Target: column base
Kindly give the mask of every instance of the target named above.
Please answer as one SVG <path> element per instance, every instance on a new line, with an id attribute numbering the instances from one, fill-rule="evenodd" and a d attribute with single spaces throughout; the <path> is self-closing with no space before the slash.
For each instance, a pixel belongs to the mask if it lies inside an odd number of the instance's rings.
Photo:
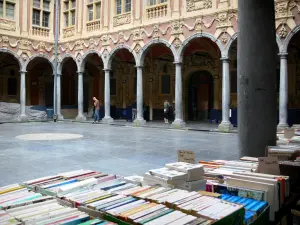
<path id="1" fill-rule="evenodd" d="M 82 115 L 78 115 L 75 120 L 81 122 L 82 121 L 86 121 L 87 119 L 84 115 L 80 114 Z"/>
<path id="2" fill-rule="evenodd" d="M 114 119 L 113 118 L 109 116 L 110 117 L 104 117 L 102 120 L 103 123 L 109 124 L 113 123 Z"/>
<path id="3" fill-rule="evenodd" d="M 133 124 L 134 122 L 134 126 L 138 127 L 142 126 L 146 124 L 146 122 L 143 118 L 139 118 L 139 119 L 134 120 Z"/>
<path id="4" fill-rule="evenodd" d="M 281 131 L 284 130 L 284 129 L 289 127 L 290 126 L 286 123 L 279 123 L 277 126 L 277 131 Z"/>
<path id="5" fill-rule="evenodd" d="M 176 129 L 180 129 L 185 127 L 186 125 L 186 123 L 181 119 L 175 119 L 173 123 L 172 124 L 172 128 Z"/>
<path id="6" fill-rule="evenodd" d="M 58 114 L 58 118 L 57 116 L 58 120 L 60 120 L 60 121 L 64 120 L 64 118 L 62 114 Z"/>
<path id="7" fill-rule="evenodd" d="M 28 122 L 29 120 L 28 116 L 25 114 L 21 114 L 23 115 L 19 115 L 18 118 L 18 122 Z"/>
<path id="8" fill-rule="evenodd" d="M 218 130 L 221 132 L 231 132 L 233 128 L 233 125 L 228 121 L 224 122 L 226 121 L 222 121 L 220 125 L 219 123 Z"/>

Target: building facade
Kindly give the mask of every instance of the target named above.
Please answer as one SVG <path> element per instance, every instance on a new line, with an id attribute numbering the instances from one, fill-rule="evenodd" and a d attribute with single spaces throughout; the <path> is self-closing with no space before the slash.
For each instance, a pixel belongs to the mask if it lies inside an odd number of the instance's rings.
<path id="1" fill-rule="evenodd" d="M 74 118 L 83 120 L 92 115 L 92 96 L 97 97 L 100 101 L 103 120 L 110 123 L 112 119 L 127 118 L 133 104 L 137 103 L 137 125 L 142 124 L 147 120 L 163 119 L 163 101 L 168 101 L 175 106 L 175 119 L 173 123 L 175 127 L 184 126 L 184 121 L 216 119 L 223 120 L 219 128 L 227 130 L 231 128 L 229 109 L 236 113 L 237 103 L 237 65 L 238 19 L 237 0 L 60 0 L 59 25 L 59 59 L 57 89 L 59 119 Z M 39 107 L 53 107 L 54 60 L 55 0 L 1 0 L 0 8 L 0 102 L 12 102 L 21 104 L 20 120 L 27 120 L 25 105 Z M 276 22 L 274 26 L 277 32 L 278 69 L 276 74 L 278 95 L 278 110 L 279 126 L 285 127 L 289 123 L 298 123 L 300 104 L 300 11 L 300 2 L 296 0 L 276 0 L 275 12 Z M 259 40 L 259 34 L 253 34 L 253 38 Z"/>

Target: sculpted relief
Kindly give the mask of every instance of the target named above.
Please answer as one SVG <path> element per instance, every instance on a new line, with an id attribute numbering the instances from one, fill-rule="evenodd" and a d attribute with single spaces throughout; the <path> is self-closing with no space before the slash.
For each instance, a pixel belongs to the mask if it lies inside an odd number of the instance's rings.
<path id="1" fill-rule="evenodd" d="M 212 0 L 186 0 L 187 6 L 187 11 L 189 12 L 199 10 L 212 8 Z"/>

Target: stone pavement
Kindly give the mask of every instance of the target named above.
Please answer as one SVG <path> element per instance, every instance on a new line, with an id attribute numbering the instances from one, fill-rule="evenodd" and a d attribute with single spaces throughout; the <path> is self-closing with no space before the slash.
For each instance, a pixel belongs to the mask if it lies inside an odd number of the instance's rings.
<path id="1" fill-rule="evenodd" d="M 80 169 L 89 169 L 122 175 L 142 174 L 148 170 L 154 168 L 158 168 L 169 162 L 177 161 L 177 149 L 183 149 L 194 150 L 196 154 L 196 158 L 205 160 L 216 159 L 238 159 L 237 138 L 237 134 L 226 134 L 211 132 L 198 132 L 194 131 L 136 127 L 114 126 L 101 124 L 75 123 L 59 122 L 38 123 L 34 123 L 11 124 L 0 124 L 0 186 L 66 171 Z M 53 140 L 54 135 L 50 134 L 55 134 L 64 133 L 63 136 L 70 134 L 82 135 L 82 138 L 67 140 Z M 34 140 L 20 139 L 15 136 L 30 134 L 24 137 L 33 137 L 37 134 L 46 133 L 50 140 L 43 140 L 39 137 Z"/>
<path id="2" fill-rule="evenodd" d="M 182 130 L 186 130 L 205 131 L 218 132 L 218 124 L 214 123 L 211 123 L 207 121 L 204 122 L 202 121 L 193 122 L 195 121 L 189 121 L 187 122 L 186 123 L 186 127 L 182 128 Z M 149 121 L 142 127 L 161 128 L 168 129 L 172 129 L 172 123 L 166 124 L 162 121 Z M 128 122 L 125 120 L 113 120 L 115 121 L 109 125 L 124 126 L 134 126 L 134 123 L 130 122 Z M 82 123 L 92 123 L 93 121 L 94 120 L 89 118 L 87 121 L 81 122 Z M 65 122 L 78 122 L 74 120 L 70 120 L 66 119 Z M 232 131 L 233 133 L 237 133 L 237 129 L 235 126 Z M 102 122 L 100 122 L 100 124 L 105 124 Z"/>

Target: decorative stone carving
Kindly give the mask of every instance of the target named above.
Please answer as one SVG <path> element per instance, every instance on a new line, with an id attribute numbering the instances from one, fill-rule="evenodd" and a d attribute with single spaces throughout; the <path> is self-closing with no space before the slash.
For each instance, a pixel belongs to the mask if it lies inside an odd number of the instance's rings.
<path id="1" fill-rule="evenodd" d="M 212 0 L 186 0 L 187 6 L 187 11 L 189 12 L 199 10 L 207 9 L 212 8 Z"/>
<path id="2" fill-rule="evenodd" d="M 288 33 L 287 29 L 286 29 L 284 24 L 282 24 L 281 28 L 280 28 L 278 33 L 281 38 L 285 38 L 286 37 Z"/>
<path id="3" fill-rule="evenodd" d="M 128 13 L 124 14 L 118 15 L 113 18 L 113 25 L 114 27 L 122 25 L 131 23 L 131 13 Z"/>
<path id="4" fill-rule="evenodd" d="M 77 62 L 80 63 L 82 60 L 82 56 L 79 52 L 76 57 Z"/>
<path id="5" fill-rule="evenodd" d="M 174 21 L 173 23 L 172 21 L 171 27 L 172 31 L 171 29 L 171 34 L 174 35 L 184 34 L 183 33 L 183 23 L 179 21 Z"/>
<path id="6" fill-rule="evenodd" d="M 184 61 L 184 67 L 198 66 L 207 67 L 215 71 L 216 67 L 215 66 L 215 61 L 210 55 L 206 54 L 199 55 L 191 54 L 186 57 Z"/>
<path id="7" fill-rule="evenodd" d="M 137 44 L 134 49 L 134 51 L 138 54 L 139 54 L 141 50 L 141 46 L 138 44 Z"/>
<path id="8" fill-rule="evenodd" d="M 194 29 L 197 31 L 201 31 L 202 29 L 202 21 L 203 23 L 202 18 L 197 18 L 195 22 Z"/>
<path id="9" fill-rule="evenodd" d="M 24 50 L 29 51 L 31 50 L 32 42 L 28 40 L 24 39 L 22 39 L 18 41 L 19 47 L 20 50 Z"/>
<path id="10" fill-rule="evenodd" d="M 2 18 L 0 18 L 0 30 L 12 31 L 16 31 L 16 22 L 14 21 L 9 20 Z"/>
<path id="11" fill-rule="evenodd" d="M 168 10 L 168 5 L 167 3 L 163 3 L 161 4 L 160 4 L 148 7 L 147 9 L 146 7 L 146 15 L 147 19 L 156 19 L 158 18 L 167 16 Z"/>
<path id="12" fill-rule="evenodd" d="M 120 44 L 124 44 L 125 43 L 124 34 L 125 33 L 121 32 L 119 34 L 119 42 Z"/>
<path id="13" fill-rule="evenodd" d="M 221 12 L 216 15 L 216 18 L 215 18 L 218 23 L 216 28 L 218 29 L 222 28 L 226 28 L 232 26 L 231 22 L 231 18 L 233 18 L 233 14 L 229 14 L 226 12 Z"/>
<path id="14" fill-rule="evenodd" d="M 143 39 L 143 30 L 141 29 L 137 29 L 132 32 L 133 36 L 133 41 L 142 41 Z"/>
<path id="15" fill-rule="evenodd" d="M 226 44 L 228 41 L 228 37 L 227 33 L 224 32 L 221 36 L 220 38 L 223 44 Z"/>
<path id="16" fill-rule="evenodd" d="M 182 43 L 180 39 L 178 38 L 176 38 L 173 43 L 174 47 L 177 49 L 179 49 L 181 47 Z"/>
<path id="17" fill-rule="evenodd" d="M 101 37 L 102 45 L 103 46 L 108 46 L 109 44 L 109 36 L 108 35 L 104 35 Z"/>
<path id="18" fill-rule="evenodd" d="M 294 7 L 296 3 L 295 2 L 289 3 L 288 1 L 286 2 L 277 2 L 275 6 L 275 15 L 276 19 L 292 17 L 293 16 L 291 11 L 291 7 L 292 8 Z"/>
<path id="19" fill-rule="evenodd" d="M 24 61 L 22 62 L 26 62 L 29 58 L 27 54 L 26 53 L 22 53 L 20 58 Z"/>
<path id="20" fill-rule="evenodd" d="M 152 34 L 153 38 L 159 38 L 160 37 L 160 33 L 159 26 L 157 23 L 155 26 L 154 24 L 153 31 L 153 36 Z"/>
<path id="21" fill-rule="evenodd" d="M 9 45 L 9 38 L 6 36 L 2 36 L 3 47 L 8 47 Z"/>
<path id="22" fill-rule="evenodd" d="M 83 40 L 79 40 L 75 42 L 75 46 L 73 47 L 75 47 L 75 51 L 80 51 L 84 49 L 84 41 Z"/>
<path id="23" fill-rule="evenodd" d="M 75 35 L 75 27 L 67 27 L 69 28 L 64 28 L 63 31 L 63 37 L 66 38 L 71 37 Z"/>

